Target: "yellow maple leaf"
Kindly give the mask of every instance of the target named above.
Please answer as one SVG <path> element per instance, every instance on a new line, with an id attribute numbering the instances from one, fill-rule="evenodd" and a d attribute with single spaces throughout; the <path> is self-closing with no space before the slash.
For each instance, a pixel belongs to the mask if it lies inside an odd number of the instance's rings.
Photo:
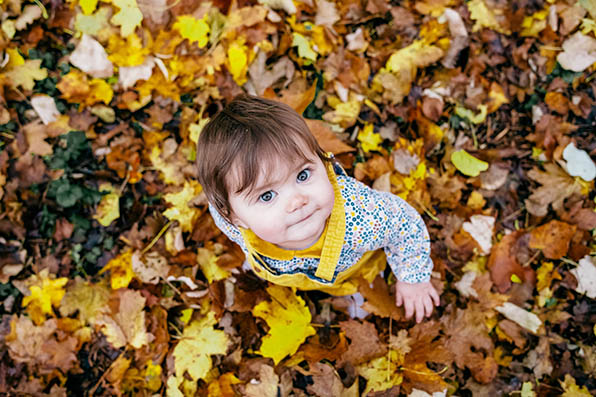
<path id="1" fill-rule="evenodd" d="M 99 192 L 108 192 L 102 198 L 97 208 L 96 214 L 93 216 L 102 226 L 107 227 L 116 219 L 120 217 L 119 206 L 119 200 L 120 196 L 112 185 L 108 183 L 104 183 L 99 186 Z"/>
<path id="2" fill-rule="evenodd" d="M 374 133 L 374 128 L 373 124 L 366 124 L 362 131 L 358 135 L 358 140 L 361 144 L 363 150 L 367 153 L 372 150 L 377 151 L 380 149 L 380 144 L 383 140 L 379 133 Z"/>
<path id="3" fill-rule="evenodd" d="M 216 354 L 225 354 L 227 350 L 229 342 L 228 338 L 224 331 L 214 329 L 213 326 L 217 323 L 214 311 L 208 311 L 202 319 L 193 322 L 185 328 L 179 342 L 174 349 L 173 354 L 175 362 L 175 377 L 181 379 L 186 372 L 194 382 L 204 378 L 209 372 L 212 366 L 212 361 L 210 356 Z"/>
<path id="4" fill-rule="evenodd" d="M 584 386 L 580 388 L 576 383 L 575 379 L 570 375 L 566 373 L 564 381 L 559 381 L 559 382 L 564 390 L 562 397 L 583 397 L 583 396 L 587 397 L 592 396 L 588 389 Z"/>
<path id="5" fill-rule="evenodd" d="M 82 10 L 85 15 L 89 15 L 93 13 L 95 10 L 97 6 L 98 2 L 98 0 L 79 0 L 79 4 Z"/>
<path id="6" fill-rule="evenodd" d="M 46 315 L 53 315 L 53 311 L 52 306 L 58 306 L 60 303 L 65 293 L 64 287 L 68 281 L 68 278 L 59 278 L 55 279 L 53 275 L 49 275 L 48 269 L 44 269 L 37 275 L 33 275 L 28 280 L 32 283 L 29 285 L 30 295 L 23 298 L 22 306 L 27 308 L 27 311 L 35 324 L 40 325 L 45 321 Z"/>
<path id="7" fill-rule="evenodd" d="M 297 47 L 298 51 L 298 56 L 306 60 L 305 64 L 308 65 L 316 60 L 318 55 L 315 51 L 312 50 L 311 45 L 308 39 L 304 36 L 298 33 L 294 32 L 293 37 L 292 46 Z"/>
<path id="8" fill-rule="evenodd" d="M 137 349 L 147 345 L 149 341 L 149 335 L 146 331 L 145 316 L 144 308 L 146 300 L 140 292 L 126 289 L 118 291 L 120 298 L 118 312 L 112 316 L 105 315 L 100 317 L 96 323 L 98 325 L 108 341 L 117 349 L 129 345 Z"/>
<path id="9" fill-rule="evenodd" d="M 268 334 L 262 339 L 262 343 L 258 353 L 266 357 L 272 358 L 276 366 L 285 356 L 294 354 L 302 343 L 311 335 L 315 334 L 314 328 L 310 325 L 311 319 L 311 315 L 302 298 L 298 296 L 289 288 L 273 285 L 266 289 L 269 294 L 273 298 L 271 302 L 264 301 L 255 306 L 252 311 L 253 315 L 264 319 L 270 327 Z"/>
<path id="10" fill-rule="evenodd" d="M 521 26 L 523 28 L 520 34 L 525 37 L 528 36 L 538 37 L 539 33 L 546 28 L 547 24 L 546 18 L 549 14 L 549 9 L 548 7 L 545 9 L 537 12 L 529 16 L 526 16 L 523 21 Z"/>
<path id="11" fill-rule="evenodd" d="M 173 206 L 162 213 L 169 219 L 178 221 L 183 231 L 189 232 L 192 231 L 194 223 L 200 212 L 198 209 L 189 207 L 189 203 L 201 192 L 202 188 L 195 180 L 189 182 L 187 179 L 182 190 L 176 193 L 172 193 L 164 195 L 164 200 Z"/>
<path id="12" fill-rule="evenodd" d="M 472 0 L 467 3 L 468 9 L 470 13 L 470 18 L 474 20 L 475 24 L 473 27 L 473 32 L 480 30 L 485 27 L 496 31 L 502 33 L 509 34 L 509 32 L 500 25 L 493 11 L 487 7 L 483 0 Z"/>
<path id="13" fill-rule="evenodd" d="M 343 102 L 338 98 L 330 95 L 327 99 L 328 103 L 334 110 L 323 115 L 324 120 L 335 124 L 339 124 L 344 128 L 352 125 L 356 122 L 362 106 L 362 102 L 356 94 L 350 92 L 349 97 L 347 102 Z"/>
<path id="14" fill-rule="evenodd" d="M 143 17 L 143 15 L 138 6 L 136 0 L 112 0 L 112 3 L 120 9 L 110 20 L 115 25 L 121 26 L 121 36 L 126 37 L 134 32 L 135 28 L 141 24 Z"/>
<path id="15" fill-rule="evenodd" d="M 77 14 L 75 18 L 75 29 L 79 32 L 84 33 L 91 36 L 97 37 L 101 40 L 100 32 L 110 27 L 108 20 L 111 12 L 109 7 L 102 7 L 96 12 L 91 15 Z"/>
<path id="16" fill-rule="evenodd" d="M 390 350 L 388 355 L 386 355 L 371 360 L 357 367 L 358 373 L 366 379 L 367 379 L 366 389 L 362 395 L 368 395 L 368 391 L 383 391 L 389 389 L 394 386 L 400 385 L 403 381 L 403 377 L 399 369 L 402 363 L 400 359 L 401 354 L 394 350 Z"/>
<path id="17" fill-rule="evenodd" d="M 98 273 L 101 274 L 109 270 L 111 274 L 111 288 L 113 289 L 126 288 L 134 276 L 134 273 L 132 269 L 132 250 L 127 250 L 111 260 L 110 260 L 106 266 Z"/>
<path id="18" fill-rule="evenodd" d="M 149 158 L 153 165 L 155 169 L 159 170 L 162 174 L 163 179 L 167 184 L 180 185 L 184 180 L 179 171 L 172 163 L 165 160 L 161 157 L 162 151 L 158 145 L 151 147 L 151 151 L 149 154 Z"/>
<path id="19" fill-rule="evenodd" d="M 113 97 L 113 91 L 110 85 L 106 81 L 99 79 L 94 78 L 89 82 L 90 92 L 91 95 L 88 96 L 85 102 L 88 106 L 90 106 L 99 102 L 104 102 L 107 106 L 111 101 Z"/>
<path id="20" fill-rule="evenodd" d="M 124 38 L 117 35 L 111 35 L 108 44 L 107 51 L 109 54 L 108 59 L 115 64 L 119 66 L 131 67 L 141 65 L 145 61 L 146 56 L 150 54 L 151 43 L 144 45 L 140 38 L 137 34 L 133 33 Z"/>
<path id="21" fill-rule="evenodd" d="M 16 90 L 19 86 L 26 90 L 33 90 L 36 81 L 46 79 L 48 75 L 47 69 L 41 67 L 42 60 L 38 59 L 33 60 L 26 60 L 24 63 L 14 67 L 5 73 L 7 84 Z"/>
<path id="22" fill-rule="evenodd" d="M 60 304 L 60 314 L 64 317 L 69 316 L 78 311 L 78 317 L 83 324 L 95 324 L 95 320 L 110 310 L 107 305 L 110 295 L 110 291 L 105 282 L 99 283 L 90 283 L 79 278 L 77 278 L 74 285 L 67 290 Z"/>
<path id="23" fill-rule="evenodd" d="M 248 57 L 248 49 L 244 43 L 246 41 L 241 37 L 229 45 L 227 52 L 227 66 L 235 81 L 239 86 L 243 85 L 247 80 L 246 73 L 247 73 Z"/>
<path id="24" fill-rule="evenodd" d="M 210 30 L 207 20 L 207 16 L 200 19 L 197 19 L 189 15 L 180 15 L 177 19 L 173 26 L 173 29 L 177 30 L 183 38 L 188 39 L 190 43 L 197 42 L 200 49 L 207 44 Z"/>
<path id="25" fill-rule="evenodd" d="M 230 274 L 229 272 L 222 268 L 217 265 L 218 258 L 213 252 L 206 248 L 198 248 L 197 257 L 197 261 L 203 273 L 207 279 L 209 283 L 227 278 Z"/>

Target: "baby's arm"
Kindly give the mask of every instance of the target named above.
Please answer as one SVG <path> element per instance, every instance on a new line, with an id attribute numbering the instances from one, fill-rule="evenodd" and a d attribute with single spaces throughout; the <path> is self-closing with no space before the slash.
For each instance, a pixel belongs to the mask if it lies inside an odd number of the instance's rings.
<path id="1" fill-rule="evenodd" d="M 392 195 L 385 197 L 391 202 L 387 207 L 389 211 L 390 225 L 387 231 L 385 249 L 387 256 L 388 262 L 397 278 L 396 291 L 396 306 L 404 306 L 406 318 L 410 318 L 414 313 L 417 322 L 421 321 L 424 316 L 429 317 L 432 313 L 434 306 L 438 306 L 440 302 L 439 295 L 430 282 L 430 275 L 433 266 L 430 256 L 430 241 L 428 232 L 421 217 L 415 209 L 399 197 Z"/>

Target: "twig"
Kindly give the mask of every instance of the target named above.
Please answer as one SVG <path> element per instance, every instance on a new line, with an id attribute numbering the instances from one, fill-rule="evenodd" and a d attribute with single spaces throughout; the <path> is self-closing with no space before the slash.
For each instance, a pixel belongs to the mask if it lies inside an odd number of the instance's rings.
<path id="1" fill-rule="evenodd" d="M 153 239 L 140 253 L 144 254 L 154 246 L 155 244 L 167 230 L 172 224 L 173 222 L 171 219 L 160 231 Z"/>

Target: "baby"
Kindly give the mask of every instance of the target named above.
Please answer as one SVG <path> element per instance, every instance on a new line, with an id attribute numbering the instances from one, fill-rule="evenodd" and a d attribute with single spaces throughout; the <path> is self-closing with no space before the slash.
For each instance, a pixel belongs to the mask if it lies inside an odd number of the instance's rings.
<path id="1" fill-rule="evenodd" d="M 208 199 L 210 211 L 216 224 L 229 238 L 240 246 L 257 275 L 276 284 L 307 290 L 316 289 L 336 295 L 347 295 L 356 293 L 360 277 L 371 282 L 388 263 L 396 277 L 396 306 L 404 306 L 407 319 L 414 314 L 417 322 L 432 314 L 433 306 L 439 304 L 439 296 L 429 280 L 433 264 L 429 257 L 430 245 L 428 232 L 419 214 L 402 199 L 390 193 L 376 191 L 348 176 L 318 144 L 300 115 L 285 104 L 252 96 L 240 96 L 233 100 L 205 126 L 199 138 L 197 149 L 198 178 Z"/>

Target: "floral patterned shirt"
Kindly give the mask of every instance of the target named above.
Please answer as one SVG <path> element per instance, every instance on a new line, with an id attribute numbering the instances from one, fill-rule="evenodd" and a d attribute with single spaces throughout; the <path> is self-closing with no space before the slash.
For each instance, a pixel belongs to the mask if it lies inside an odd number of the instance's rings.
<path id="1" fill-rule="evenodd" d="M 355 265 L 365 252 L 383 248 L 386 254 L 387 261 L 398 280 L 409 283 L 416 283 L 429 281 L 433 265 L 430 259 L 430 241 L 428 232 L 421 217 L 414 208 L 401 198 L 388 192 L 376 191 L 351 177 L 339 174 L 336 179 L 344 202 L 346 221 L 345 237 L 339 260 L 331 284 L 335 280 L 338 274 Z M 265 257 L 266 264 L 280 274 L 302 273 L 320 282 L 329 282 L 314 276 L 319 262 L 318 258 L 295 257 L 287 262 Z M 227 222 L 210 204 L 210 212 L 216 224 L 229 238 L 240 246 L 246 255 L 248 253 L 245 242 L 238 228 Z"/>

